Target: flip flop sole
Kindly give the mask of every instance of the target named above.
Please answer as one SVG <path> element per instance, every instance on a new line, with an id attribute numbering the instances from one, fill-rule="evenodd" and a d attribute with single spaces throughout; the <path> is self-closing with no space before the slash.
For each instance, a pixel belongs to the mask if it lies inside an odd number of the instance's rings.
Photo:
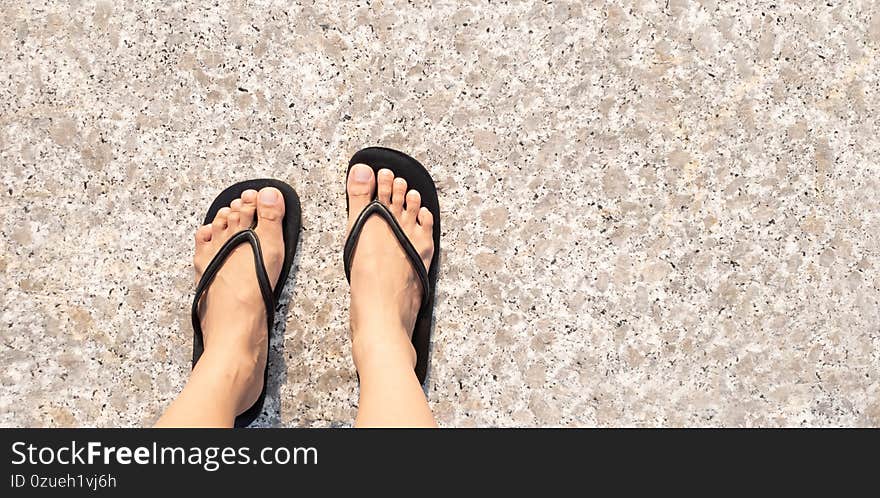
<path id="1" fill-rule="evenodd" d="M 237 183 L 227 188 L 216 197 L 207 212 L 203 224 L 210 224 L 220 209 L 229 206 L 232 201 L 240 197 L 243 192 L 250 189 L 258 191 L 264 187 L 275 187 L 282 193 L 285 204 L 285 214 L 282 220 L 282 229 L 285 252 L 284 259 L 279 277 L 273 291 L 276 309 L 294 259 L 299 239 L 301 224 L 301 207 L 298 195 L 290 185 L 275 179 L 254 179 Z M 263 388 L 257 401 L 247 410 L 235 419 L 235 427 L 246 427 L 261 414 L 265 399 L 268 377 L 268 353 L 267 364 L 264 373 L 264 379 Z M 194 367 L 203 352 L 202 342 L 196 337 L 194 331 L 192 366 Z M 268 346 L 273 336 L 274 327 L 270 326 Z M 259 220 L 255 215 L 255 226 Z"/>
<path id="2" fill-rule="evenodd" d="M 428 303 L 422 305 L 413 332 L 412 341 L 417 355 L 416 374 L 420 382 L 424 384 L 427 375 L 435 293 L 440 256 L 440 236 L 441 230 L 439 200 L 435 184 L 431 176 L 424 166 L 415 159 L 402 152 L 382 147 L 369 147 L 356 152 L 349 162 L 348 171 L 356 164 L 369 165 L 377 176 L 380 169 L 386 168 L 392 171 L 396 177 L 402 177 L 407 181 L 408 189 L 416 189 L 421 195 L 421 202 L 432 214 L 434 219 L 433 230 L 434 253 L 428 273 L 431 290 Z M 346 200 L 348 212 L 348 198 L 346 189 Z"/>

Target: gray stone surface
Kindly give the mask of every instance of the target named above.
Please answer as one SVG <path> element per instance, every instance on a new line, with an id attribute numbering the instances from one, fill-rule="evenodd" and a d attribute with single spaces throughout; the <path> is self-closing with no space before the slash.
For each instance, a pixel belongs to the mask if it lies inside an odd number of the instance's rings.
<path id="1" fill-rule="evenodd" d="M 0 426 L 139 426 L 152 423 L 182 386 L 189 368 L 192 234 L 213 197 L 234 180 L 273 176 L 293 184 L 303 198 L 304 228 L 281 340 L 273 343 L 270 411 L 259 425 L 347 426 L 356 412 L 357 384 L 349 356 L 346 285 L 340 257 L 345 215 L 343 179 L 347 157 L 361 146 L 381 144 L 405 150 L 425 162 L 440 184 L 444 243 L 428 397 L 443 426 L 787 426 L 880 425 L 880 141 L 878 137 L 880 4 L 870 0 L 841 2 L 785 1 L 357 2 L 68 2 L 3 2 L 0 17 L 0 288 Z"/>

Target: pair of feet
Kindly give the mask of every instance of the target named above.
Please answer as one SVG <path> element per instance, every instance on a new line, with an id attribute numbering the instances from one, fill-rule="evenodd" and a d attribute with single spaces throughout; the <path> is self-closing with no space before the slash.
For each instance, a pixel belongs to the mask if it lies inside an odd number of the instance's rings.
<path id="1" fill-rule="evenodd" d="M 421 284 L 404 252 L 387 223 L 375 215 L 366 222 L 354 253 L 350 279 L 350 318 L 353 360 L 358 370 L 370 364 L 382 362 L 385 355 L 405 353 L 415 368 L 416 354 L 410 340 L 421 302 Z M 243 244 L 232 252 L 206 292 L 199 305 L 205 352 L 199 363 L 219 370 L 216 377 L 223 379 L 237 414 L 244 412 L 256 401 L 262 391 L 268 339 L 265 309 L 255 273 L 253 255 L 249 246 Z M 219 211 L 211 224 L 200 227 L 195 234 L 195 279 L 197 283 L 217 252 L 230 237 L 257 222 L 255 230 L 259 238 L 266 270 L 274 290 L 280 273 L 284 257 L 282 227 L 285 205 L 281 192 L 268 186 L 260 191 L 250 190 Z M 371 167 L 360 164 L 351 168 L 347 181 L 349 211 L 348 230 L 366 205 L 376 196 L 392 213 L 421 257 L 425 267 L 429 269 L 433 253 L 433 216 L 427 208 L 422 207 L 419 191 L 409 190 L 406 181 L 383 168 L 376 175 Z"/>

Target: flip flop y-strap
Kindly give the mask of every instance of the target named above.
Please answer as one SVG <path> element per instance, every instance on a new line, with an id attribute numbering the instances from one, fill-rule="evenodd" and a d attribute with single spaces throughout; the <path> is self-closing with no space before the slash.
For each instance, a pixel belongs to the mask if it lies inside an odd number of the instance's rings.
<path id="1" fill-rule="evenodd" d="M 343 257 L 346 278 L 350 281 L 350 272 L 355 248 L 367 219 L 374 214 L 378 214 L 387 222 L 396 238 L 405 252 L 422 285 L 423 293 L 421 304 L 423 306 L 430 302 L 431 288 L 428 273 L 419 254 L 391 212 L 379 200 L 373 200 L 360 213 L 354 223 L 345 244 Z"/>
<path id="2" fill-rule="evenodd" d="M 259 239 L 253 229 L 249 228 L 240 231 L 233 235 L 219 250 L 207 267 L 197 286 L 191 312 L 192 323 L 195 334 L 195 339 L 199 347 L 193 349 L 199 351 L 203 350 L 203 337 L 200 324 L 199 309 L 199 303 L 203 294 L 207 289 L 231 253 L 240 245 L 246 243 L 250 244 L 253 253 L 257 279 L 263 299 L 266 311 L 268 329 L 270 332 L 274 321 L 275 300 L 270 281 L 264 263 Z"/>

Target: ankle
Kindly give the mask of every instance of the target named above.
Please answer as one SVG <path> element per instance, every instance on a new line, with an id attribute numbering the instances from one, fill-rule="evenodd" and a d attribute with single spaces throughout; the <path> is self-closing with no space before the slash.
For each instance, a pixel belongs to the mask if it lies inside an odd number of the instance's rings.
<path id="1" fill-rule="evenodd" d="M 219 412 L 225 413 L 234 417 L 239 403 L 239 397 L 233 387 L 235 374 L 226 368 L 219 359 L 205 352 L 192 371 L 183 392 L 195 399 L 199 399 L 203 403 L 209 400 L 212 406 Z"/>
<path id="2" fill-rule="evenodd" d="M 354 339 L 359 336 L 374 337 L 391 337 L 398 338 L 402 336 L 407 339 L 414 326 L 414 323 L 408 323 L 395 305 L 384 302 L 376 302 L 366 305 L 360 301 L 358 304 L 352 303 L 350 323 Z M 358 334 L 361 330 L 365 333 Z"/>
<path id="3" fill-rule="evenodd" d="M 234 305 L 228 302 L 212 304 L 219 309 L 216 313 L 208 312 L 201 313 L 201 327 L 209 336 L 226 337 L 237 333 L 246 332 L 250 334 L 255 334 L 266 327 L 266 313 L 264 305 Z"/>
<path id="4" fill-rule="evenodd" d="M 360 372 L 379 366 L 386 367 L 390 365 L 404 366 L 410 369 L 414 369 L 416 364 L 417 356 L 410 339 L 404 330 L 400 329 L 399 331 L 380 330 L 374 331 L 359 331 L 362 333 L 353 333 L 352 346 L 352 354 L 356 369 Z"/>
<path id="5" fill-rule="evenodd" d="M 236 415 L 252 404 L 254 391 L 258 392 L 261 387 L 265 365 L 264 360 L 258 355 L 245 355 L 226 350 L 212 349 L 206 349 L 193 371 L 189 383 L 214 392 L 214 396 L 221 398 L 219 402 L 223 404 L 229 404 L 235 408 Z"/>

